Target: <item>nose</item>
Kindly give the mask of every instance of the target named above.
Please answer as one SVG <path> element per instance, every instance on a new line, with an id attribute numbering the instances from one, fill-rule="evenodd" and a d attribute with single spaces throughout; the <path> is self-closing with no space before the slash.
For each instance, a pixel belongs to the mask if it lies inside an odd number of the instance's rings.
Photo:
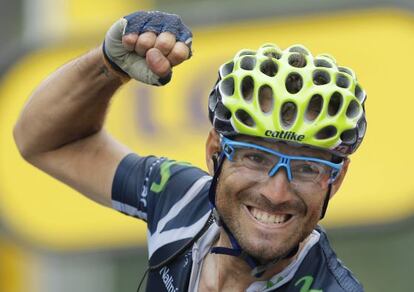
<path id="1" fill-rule="evenodd" d="M 260 184 L 259 190 L 261 194 L 265 196 L 272 202 L 276 204 L 279 204 L 283 202 L 290 201 L 295 196 L 288 178 L 287 168 L 283 167 L 279 167 L 273 176 L 268 176 L 268 178 Z"/>

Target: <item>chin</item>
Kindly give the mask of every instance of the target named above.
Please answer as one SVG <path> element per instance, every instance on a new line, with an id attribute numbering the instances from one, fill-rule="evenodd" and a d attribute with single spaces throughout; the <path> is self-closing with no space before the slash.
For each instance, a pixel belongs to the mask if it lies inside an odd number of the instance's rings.
<path id="1" fill-rule="evenodd" d="M 283 246 L 280 246 L 280 243 L 273 243 L 261 240 L 260 242 L 256 242 L 246 241 L 240 240 L 244 243 L 241 246 L 244 251 L 257 260 L 262 264 L 268 263 L 278 258 L 284 257 L 294 249 L 300 244 L 300 240 L 296 240 L 287 244 L 283 244 Z"/>
<path id="2" fill-rule="evenodd" d="M 228 226 L 243 250 L 262 264 L 268 263 L 278 258 L 283 258 L 299 246 L 299 244 L 305 240 L 313 230 L 311 224 L 304 226 L 297 226 L 295 232 L 288 235 L 284 234 L 280 236 L 257 232 L 257 230 L 248 230 L 248 228 L 242 228 L 243 224 L 237 224 L 233 221 Z"/>

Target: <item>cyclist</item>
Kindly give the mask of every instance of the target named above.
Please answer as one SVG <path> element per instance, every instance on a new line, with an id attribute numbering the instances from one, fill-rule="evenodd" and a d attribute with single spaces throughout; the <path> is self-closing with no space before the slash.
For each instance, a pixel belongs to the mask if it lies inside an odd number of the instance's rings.
<path id="1" fill-rule="evenodd" d="M 132 78 L 148 84 L 163 85 L 170 81 L 172 68 L 191 57 L 192 33 L 176 15 L 156 11 L 148 12 L 140 11 L 127 16 L 118 21 L 108 30 L 103 46 L 93 50 L 59 69 L 40 85 L 24 108 L 14 130 L 15 139 L 22 156 L 36 166 L 100 203 L 146 221 L 148 225 L 149 272 L 147 291 L 363 291 L 362 287 L 349 270 L 342 265 L 329 245 L 325 232 L 317 223 L 324 216 L 330 199 L 339 189 L 349 165 L 348 155 L 354 152 L 362 141 L 366 127 L 364 107 L 365 94 L 351 69 L 338 66 L 330 55 L 313 56 L 304 46 L 296 45 L 283 50 L 272 44 L 265 44 L 256 51 L 242 50 L 220 67 L 218 80 L 209 97 L 209 117 L 213 127 L 208 136 L 206 146 L 206 158 L 209 174 L 195 167 L 163 158 L 139 156 L 114 140 L 102 128 L 111 97 L 122 84 Z"/>

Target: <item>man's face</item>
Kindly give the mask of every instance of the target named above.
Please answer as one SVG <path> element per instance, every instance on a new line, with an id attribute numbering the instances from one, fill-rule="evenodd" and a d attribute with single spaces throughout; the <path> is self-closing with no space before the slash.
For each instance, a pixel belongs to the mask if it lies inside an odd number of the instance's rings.
<path id="1" fill-rule="evenodd" d="M 313 230 L 320 218 L 324 201 L 328 191 L 328 183 L 316 184 L 309 183 L 299 184 L 291 184 L 288 180 L 284 168 L 280 169 L 273 177 L 269 177 L 265 180 L 255 180 L 252 171 L 244 166 L 230 161 L 226 159 L 219 177 L 217 188 L 216 203 L 219 213 L 238 241 L 243 250 L 264 263 L 284 255 L 307 237 Z M 331 155 L 325 152 L 302 147 L 295 147 L 282 143 L 270 143 L 257 138 L 243 138 L 243 141 L 264 146 L 289 155 L 314 157 L 329 160 Z"/>

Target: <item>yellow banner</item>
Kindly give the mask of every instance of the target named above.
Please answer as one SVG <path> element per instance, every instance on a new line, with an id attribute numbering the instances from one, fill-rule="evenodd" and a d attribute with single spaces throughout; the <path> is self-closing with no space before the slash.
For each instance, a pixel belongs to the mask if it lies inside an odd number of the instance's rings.
<path id="1" fill-rule="evenodd" d="M 368 93 L 367 107 L 368 129 L 366 139 L 357 154 L 353 155 L 350 170 L 343 187 L 330 204 L 325 225 L 331 227 L 390 222 L 411 215 L 414 210 L 414 181 L 411 177 L 411 164 L 414 158 L 411 154 L 413 141 L 411 114 L 414 103 L 410 89 L 414 59 L 410 57 L 414 51 L 413 16 L 397 11 L 378 10 L 337 14 L 327 16 L 296 18 L 281 21 L 269 20 L 240 23 L 194 30 L 194 58 L 175 69 L 173 81 L 165 87 L 156 88 L 131 82 L 116 94 L 107 122 L 107 129 L 119 140 L 143 155 L 153 154 L 190 162 L 205 169 L 204 142 L 209 126 L 207 116 L 207 96 L 216 79 L 218 66 L 229 59 L 241 48 L 258 48 L 263 42 L 274 42 L 283 48 L 296 43 L 302 43 L 316 54 L 328 52 L 335 56 L 339 64 L 351 67 L 356 71 L 361 83 Z M 22 160 L 12 139 L 12 129 L 25 101 L 37 84 L 61 64 L 85 51 L 88 47 L 83 44 L 66 44 L 57 47 L 41 49 L 22 58 L 3 78 L 0 89 L 0 215 L 11 229 L 34 244 L 56 249 L 103 248 L 129 246 L 144 242 L 146 230 L 144 224 L 91 202 L 67 187 L 42 173 Z"/>

